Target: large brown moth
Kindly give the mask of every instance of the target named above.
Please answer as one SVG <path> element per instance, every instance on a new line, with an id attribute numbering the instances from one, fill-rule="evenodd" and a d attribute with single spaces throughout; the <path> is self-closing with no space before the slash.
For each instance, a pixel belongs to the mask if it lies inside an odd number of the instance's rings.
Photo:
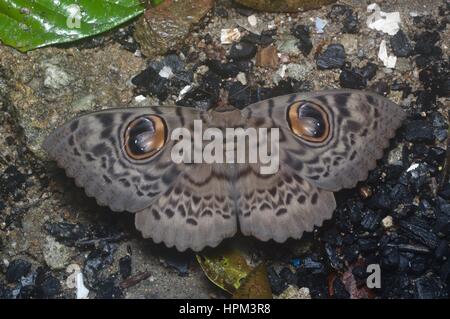
<path id="1" fill-rule="evenodd" d="M 241 110 L 229 106 L 206 111 L 180 107 L 155 107 L 110 109 L 83 115 L 72 120 L 55 130 L 44 142 L 43 148 L 89 196 L 95 197 L 99 205 L 107 206 L 113 211 L 126 211 L 135 213 L 135 225 L 144 237 L 182 251 L 188 248 L 198 251 L 207 246 L 216 246 L 225 238 L 233 236 L 239 228 L 244 235 L 251 235 L 263 241 L 271 239 L 282 243 L 288 238 L 300 238 L 304 231 L 309 231 L 331 217 L 336 205 L 333 191 L 354 187 L 358 181 L 365 180 L 400 125 L 405 116 L 403 110 L 394 103 L 376 94 L 353 90 L 331 90 L 281 96 L 253 104 Z M 175 163 L 171 157 L 171 150 L 178 142 L 169 138 L 176 128 L 193 129 L 193 120 L 201 120 L 203 129 L 216 128 L 223 132 L 227 128 L 279 128 L 279 169 L 274 174 L 261 174 L 260 163 Z M 246 152 L 251 155 L 257 145 L 248 143 Z"/>

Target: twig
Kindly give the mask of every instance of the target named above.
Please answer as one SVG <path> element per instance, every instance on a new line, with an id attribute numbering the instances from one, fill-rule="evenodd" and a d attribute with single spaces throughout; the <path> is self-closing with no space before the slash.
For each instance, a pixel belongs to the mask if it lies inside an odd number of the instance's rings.
<path id="1" fill-rule="evenodd" d="M 124 280 L 119 284 L 122 289 L 126 289 L 131 287 L 146 279 L 151 276 L 151 272 L 149 271 L 144 271 L 146 272 L 141 272 L 128 278 Z"/>
<path id="2" fill-rule="evenodd" d="M 95 246 L 99 244 L 101 242 L 115 242 L 120 241 L 125 239 L 129 236 L 125 233 L 121 233 L 119 234 L 106 237 L 105 237 L 90 239 L 82 239 L 75 241 L 75 245 L 76 247 Z"/>

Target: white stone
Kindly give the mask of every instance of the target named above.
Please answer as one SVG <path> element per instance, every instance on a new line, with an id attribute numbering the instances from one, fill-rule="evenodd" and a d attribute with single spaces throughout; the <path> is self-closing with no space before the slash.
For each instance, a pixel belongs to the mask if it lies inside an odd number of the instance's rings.
<path id="1" fill-rule="evenodd" d="M 68 263 L 71 256 L 70 248 L 57 242 L 53 237 L 47 236 L 44 244 L 43 251 L 44 259 L 46 263 L 50 268 L 55 269 L 61 269 L 65 268 Z"/>
<path id="2" fill-rule="evenodd" d="M 135 97 L 134 100 L 139 103 L 140 102 L 142 102 L 146 100 L 146 97 L 142 95 L 139 95 Z"/>
<path id="3" fill-rule="evenodd" d="M 89 292 L 89 291 L 85 286 L 83 280 L 83 276 L 82 272 L 78 272 L 80 273 L 77 273 L 76 281 L 76 285 L 77 291 L 76 290 L 77 299 L 87 299 Z"/>
<path id="4" fill-rule="evenodd" d="M 231 44 L 231 43 L 239 41 L 239 40 L 241 36 L 239 29 L 235 28 L 233 29 L 222 29 L 221 32 L 221 44 Z"/>
<path id="5" fill-rule="evenodd" d="M 274 298 L 279 299 L 311 299 L 310 291 L 309 288 L 305 287 L 300 288 L 290 285 L 279 295 Z"/>
<path id="6" fill-rule="evenodd" d="M 419 164 L 417 163 L 413 163 L 407 170 L 407 172 L 409 172 L 413 171 L 419 167 Z"/>
<path id="7" fill-rule="evenodd" d="M 159 75 L 160 77 L 168 79 L 172 78 L 174 75 L 171 68 L 169 66 L 165 66 L 160 70 Z"/>
<path id="8" fill-rule="evenodd" d="M 66 272 L 70 274 L 66 280 L 66 284 L 68 288 L 75 288 L 76 290 L 76 298 L 79 299 L 86 299 L 88 298 L 89 290 L 85 287 L 82 273 L 81 268 L 78 264 L 72 264 L 67 267 Z"/>
<path id="9" fill-rule="evenodd" d="M 382 40 L 380 44 L 380 46 L 378 54 L 379 59 L 383 62 L 384 66 L 388 68 L 395 68 L 397 57 L 394 55 L 388 55 L 387 50 L 386 41 L 384 40 Z"/>
<path id="10" fill-rule="evenodd" d="M 392 216 L 389 215 L 385 217 L 382 221 L 382 225 L 384 229 L 389 229 L 393 227 L 393 225 L 394 225 Z"/>
<path id="11" fill-rule="evenodd" d="M 328 23 L 327 21 L 318 17 L 316 17 L 315 22 L 315 28 L 317 33 L 324 33 L 324 29 L 325 27 Z"/>
<path id="12" fill-rule="evenodd" d="M 251 15 L 248 17 L 248 21 L 251 26 L 254 27 L 257 25 L 258 21 L 257 22 L 257 17 L 255 15 Z"/>
<path id="13" fill-rule="evenodd" d="M 388 157 L 388 164 L 393 165 L 403 165 L 403 161 L 404 145 L 401 143 L 389 152 Z"/>
<path id="14" fill-rule="evenodd" d="M 242 85 L 247 85 L 247 81 L 245 73 L 241 72 L 239 73 L 238 74 L 236 78 Z"/>
<path id="15" fill-rule="evenodd" d="M 186 85 L 180 92 L 178 96 L 177 101 L 181 100 L 184 96 L 187 93 L 192 89 L 192 85 Z"/>

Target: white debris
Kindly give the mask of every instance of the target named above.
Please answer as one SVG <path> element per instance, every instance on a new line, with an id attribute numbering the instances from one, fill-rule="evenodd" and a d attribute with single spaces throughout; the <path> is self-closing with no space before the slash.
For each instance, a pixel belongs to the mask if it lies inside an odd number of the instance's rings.
<path id="1" fill-rule="evenodd" d="M 255 15 L 250 15 L 248 18 L 248 23 L 253 27 L 255 27 L 257 24 L 258 23 L 257 18 Z"/>
<path id="2" fill-rule="evenodd" d="M 268 30 L 273 30 L 277 28 L 275 22 L 276 21 L 271 21 L 267 26 Z"/>
<path id="3" fill-rule="evenodd" d="M 168 79 L 172 78 L 174 75 L 171 68 L 169 66 L 165 66 L 160 70 L 159 75 L 160 77 Z"/>
<path id="4" fill-rule="evenodd" d="M 89 291 L 84 285 L 82 272 L 80 272 L 77 274 L 76 281 L 77 295 L 77 299 L 87 299 L 89 292 Z"/>
<path id="5" fill-rule="evenodd" d="M 286 74 L 286 72 L 287 66 L 283 64 L 279 70 L 278 69 L 277 73 L 281 78 L 284 78 Z"/>
<path id="6" fill-rule="evenodd" d="M 382 225 L 384 229 L 389 229 L 393 227 L 393 225 L 394 225 L 392 216 L 389 215 L 387 216 L 383 219 L 382 220 Z"/>
<path id="7" fill-rule="evenodd" d="M 315 22 L 315 28 L 317 33 L 324 33 L 324 29 L 325 27 L 328 23 L 327 21 L 318 17 L 316 17 Z"/>
<path id="8" fill-rule="evenodd" d="M 138 49 L 134 52 L 134 56 L 138 57 L 142 57 L 142 54 L 140 50 Z"/>
<path id="9" fill-rule="evenodd" d="M 241 72 L 240 71 L 236 77 L 237 80 L 243 85 L 247 85 L 247 81 L 245 73 Z"/>
<path id="10" fill-rule="evenodd" d="M 221 44 L 231 44 L 231 43 L 239 41 L 240 37 L 241 39 L 241 34 L 239 30 L 236 28 L 232 29 L 222 29 L 221 32 Z"/>
<path id="11" fill-rule="evenodd" d="M 311 299 L 311 296 L 309 288 L 305 287 L 300 288 L 290 285 L 279 295 L 274 297 L 276 298 L 274 299 Z"/>
<path id="12" fill-rule="evenodd" d="M 373 12 L 367 19 L 366 23 L 369 28 L 376 30 L 381 31 L 390 35 L 395 35 L 399 31 L 400 27 L 399 25 L 401 21 L 399 12 L 391 12 L 389 13 L 381 11 L 379 4 L 374 3 L 367 6 L 367 12 Z"/>
<path id="13" fill-rule="evenodd" d="M 397 61 L 397 57 L 394 55 L 388 55 L 387 50 L 386 41 L 384 40 L 381 41 L 380 46 L 378 54 L 379 59 L 383 62 L 384 66 L 388 68 L 395 68 L 396 63 Z"/>
<path id="14" fill-rule="evenodd" d="M 89 291 L 85 286 L 83 280 L 83 275 L 80 266 L 77 264 L 72 264 L 67 267 L 66 272 L 70 273 L 66 281 L 66 285 L 70 288 L 76 288 L 76 298 L 79 299 L 87 299 L 88 297 Z"/>
<path id="15" fill-rule="evenodd" d="M 142 102 L 146 100 L 146 97 L 142 95 L 139 95 L 135 97 L 134 100 L 139 103 L 140 102 Z"/>
<path id="16" fill-rule="evenodd" d="M 407 170 L 407 172 L 413 171 L 414 170 L 419 167 L 419 164 L 415 163 L 413 163 Z"/>
<path id="17" fill-rule="evenodd" d="M 192 89 L 192 85 L 186 85 L 180 92 L 178 97 L 177 100 L 178 101 L 182 99 L 186 93 L 187 93 Z"/>

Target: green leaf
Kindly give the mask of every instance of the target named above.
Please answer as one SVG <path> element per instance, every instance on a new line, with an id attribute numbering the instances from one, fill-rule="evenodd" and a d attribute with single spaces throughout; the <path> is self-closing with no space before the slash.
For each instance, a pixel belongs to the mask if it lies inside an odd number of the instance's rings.
<path id="1" fill-rule="evenodd" d="M 272 294 L 270 284 L 268 278 L 266 264 L 262 263 L 256 267 L 242 280 L 240 285 L 238 289 L 233 293 L 232 298 L 235 299 L 272 299 Z"/>
<path id="2" fill-rule="evenodd" d="M 246 261 L 242 254 L 238 250 L 221 247 L 219 248 L 204 251 L 200 254 L 196 255 L 198 261 L 203 271 L 210 281 L 211 281 L 222 289 L 232 294 L 238 289 L 241 284 L 241 281 L 246 278 L 251 271 L 251 267 L 247 265 Z"/>
<path id="3" fill-rule="evenodd" d="M 145 6 L 140 0 L 0 0 L 0 39 L 3 43 L 11 46 L 23 52 L 36 48 L 51 44 L 69 42 L 104 32 L 117 26 L 131 19 L 144 12 Z"/>
<path id="4" fill-rule="evenodd" d="M 268 299 L 273 298 L 267 273 L 266 265 L 263 262 L 254 268 L 250 267 L 247 263 L 244 254 L 239 250 L 231 247 L 221 246 L 220 248 L 208 249 L 197 255 L 197 260 L 208 279 L 216 285 L 231 294 L 234 299 Z"/>

